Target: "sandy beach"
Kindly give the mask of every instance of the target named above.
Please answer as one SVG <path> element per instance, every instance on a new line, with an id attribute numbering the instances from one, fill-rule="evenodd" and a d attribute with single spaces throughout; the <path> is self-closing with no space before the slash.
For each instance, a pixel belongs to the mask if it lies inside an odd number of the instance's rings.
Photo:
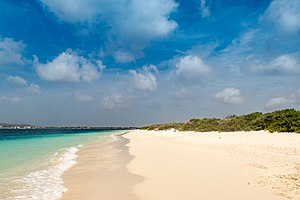
<path id="1" fill-rule="evenodd" d="M 179 132 L 167 131 L 144 131 L 136 130 L 116 137 L 114 141 L 99 142 L 83 148 L 79 151 L 78 163 L 64 175 L 64 182 L 69 191 L 64 194 L 63 199 L 95 199 L 118 200 L 122 199 L 161 200 L 169 199 L 176 200 L 188 199 L 227 200 L 269 200 L 300 199 L 300 135 L 292 133 L 270 133 L 262 131 L 256 132 L 210 133 Z"/>
<path id="2" fill-rule="evenodd" d="M 131 174 L 127 169 L 126 165 L 132 160 L 132 156 L 128 152 L 128 148 L 126 145 L 128 140 L 121 136 L 123 135 L 118 133 L 113 135 L 99 138 L 96 142 L 82 147 L 78 153 L 77 164 L 65 173 L 63 177 L 64 181 L 64 185 L 68 188 L 67 192 L 63 194 L 62 200 L 97 200 L 101 199 L 110 200 L 136 200 L 138 199 L 132 191 L 133 186 L 138 183 L 143 181 L 143 178 L 137 175 Z"/>

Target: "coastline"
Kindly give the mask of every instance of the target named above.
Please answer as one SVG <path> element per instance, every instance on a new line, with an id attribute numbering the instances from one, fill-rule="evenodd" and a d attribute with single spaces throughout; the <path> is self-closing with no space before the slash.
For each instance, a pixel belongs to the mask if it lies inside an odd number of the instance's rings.
<path id="1" fill-rule="evenodd" d="M 75 164 L 78 150 L 79 150 L 81 145 L 89 144 L 91 142 L 95 141 L 98 137 L 110 133 L 107 131 L 98 130 L 97 132 L 78 130 L 53 129 L 49 130 L 5 130 L 1 129 L 0 148 L 0 199 L 6 200 L 13 199 L 28 199 L 53 200 L 61 198 L 62 194 L 68 189 L 63 184 L 63 174 Z"/>
<path id="2" fill-rule="evenodd" d="M 63 174 L 64 185 L 68 190 L 63 195 L 61 199 L 64 200 L 86 199 L 93 200 L 103 199 L 108 200 L 139 200 L 132 192 L 132 186 L 144 180 L 143 178 L 137 175 L 132 174 L 127 170 L 126 166 L 133 158 L 129 153 L 127 145 L 128 139 L 122 137 L 123 133 L 114 133 L 114 134 L 102 137 L 93 143 L 84 146 L 79 149 L 78 156 L 76 160 L 77 163 Z"/>
<path id="3" fill-rule="evenodd" d="M 287 133 L 269 133 L 264 131 L 250 132 L 231 132 L 221 133 L 213 132 L 205 133 L 162 131 L 148 131 L 134 130 L 126 133 L 112 135 L 103 141 L 99 141 L 81 148 L 78 153 L 77 163 L 63 175 L 64 185 L 68 190 L 63 196 L 62 200 L 79 199 L 134 200 L 142 199 L 147 200 L 160 200 L 167 199 L 180 200 L 184 199 L 231 200 L 239 199 L 248 200 L 259 199 L 263 200 L 268 199 L 273 200 L 300 199 L 300 135 Z"/>

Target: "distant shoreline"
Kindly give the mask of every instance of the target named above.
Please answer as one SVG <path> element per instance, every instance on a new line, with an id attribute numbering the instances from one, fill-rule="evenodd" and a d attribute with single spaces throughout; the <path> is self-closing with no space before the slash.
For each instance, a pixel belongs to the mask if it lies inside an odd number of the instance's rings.
<path id="1" fill-rule="evenodd" d="M 113 127 L 105 127 L 87 126 L 35 126 L 31 125 L 13 124 L 0 124 L 0 130 L 3 129 L 67 129 L 92 130 L 129 130 L 138 129 L 135 127 L 117 127 L 119 126 Z"/>

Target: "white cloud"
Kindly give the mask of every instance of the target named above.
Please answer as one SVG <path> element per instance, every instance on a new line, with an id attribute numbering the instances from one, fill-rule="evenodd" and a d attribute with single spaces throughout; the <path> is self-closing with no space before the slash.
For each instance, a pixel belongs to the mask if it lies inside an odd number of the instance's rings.
<path id="1" fill-rule="evenodd" d="M 171 13 L 176 10 L 178 4 L 173 0 L 153 0 L 149 1 L 133 0 L 129 1 L 119 0 L 67 0 L 63 1 L 59 0 L 40 0 L 43 4 L 61 20 L 69 23 L 78 24 L 82 24 L 86 23 L 97 28 L 97 24 L 104 24 L 102 22 L 109 25 L 109 30 L 105 30 L 105 28 L 101 27 L 106 32 L 108 40 L 108 50 L 116 59 L 116 61 L 122 63 L 134 61 L 136 54 L 141 54 L 140 51 L 147 46 L 150 41 L 166 36 L 175 30 L 177 26 L 177 23 L 169 18 Z M 126 55 L 124 52 L 118 52 L 121 48 L 132 53 Z"/>
<path id="2" fill-rule="evenodd" d="M 187 56 L 181 57 L 176 65 L 176 69 L 175 72 L 176 78 L 180 81 L 188 82 L 192 82 L 202 80 L 204 76 L 208 74 L 210 72 L 210 68 L 201 58 L 197 56 L 192 56 L 191 55 Z"/>
<path id="3" fill-rule="evenodd" d="M 286 98 L 284 97 L 274 97 L 276 98 L 272 98 L 266 103 L 265 107 L 270 109 L 271 108 L 278 107 L 294 103 L 294 101 Z"/>
<path id="4" fill-rule="evenodd" d="M 209 17 L 211 13 L 210 14 L 210 9 L 207 5 L 207 4 L 206 0 L 200 0 L 200 4 L 201 14 L 203 18 L 208 17 Z"/>
<path id="5" fill-rule="evenodd" d="M 130 103 L 130 98 L 123 96 L 125 95 L 117 94 L 112 94 L 114 95 L 104 97 L 102 100 L 102 103 L 104 107 L 106 110 L 123 109 L 129 107 Z"/>
<path id="6" fill-rule="evenodd" d="M 300 65 L 295 57 L 291 55 L 287 54 L 286 54 L 278 57 L 266 64 L 256 63 L 256 64 L 252 66 L 250 70 L 255 73 L 259 73 L 274 74 L 284 75 L 286 74 L 288 75 L 299 74 L 300 70 Z"/>
<path id="7" fill-rule="evenodd" d="M 126 32 L 121 34 L 132 34 L 136 35 L 143 34 L 157 36 L 163 36 L 174 30 L 177 26 L 177 23 L 169 19 L 169 14 L 177 8 L 177 3 L 173 0 L 154 0 L 148 1 L 134 0 L 130 1 L 116 0 L 67 0 L 63 1 L 59 0 L 39 0 L 52 12 L 60 19 L 66 22 L 72 23 L 85 22 L 93 22 L 99 20 L 106 20 L 110 21 L 110 24 L 116 28 L 121 28 Z"/>
<path id="8" fill-rule="evenodd" d="M 17 76 L 10 76 L 12 75 L 8 76 L 6 80 L 14 84 L 19 85 L 27 85 L 27 80 L 24 79 L 24 78 Z"/>
<path id="9" fill-rule="evenodd" d="M 36 56 L 34 62 L 38 75 L 43 79 L 49 81 L 58 81 L 73 82 L 77 82 L 81 80 L 88 82 L 92 81 L 99 78 L 102 72 L 105 67 L 100 60 L 95 63 L 92 63 L 83 57 L 78 55 L 74 52 L 70 50 L 62 53 L 52 60 L 52 61 L 45 64 L 40 64 Z"/>
<path id="10" fill-rule="evenodd" d="M 258 29 L 252 29 L 243 33 L 239 36 L 231 41 L 231 43 L 222 50 L 221 49 L 220 54 L 214 56 L 210 56 L 210 63 L 215 66 L 218 66 L 218 73 L 224 76 L 241 75 L 245 72 L 251 71 L 252 66 L 251 64 L 255 62 L 256 59 L 262 55 L 261 48 L 262 44 L 265 44 L 265 35 Z M 265 48 L 263 52 L 265 54 Z"/>
<path id="11" fill-rule="evenodd" d="M 34 83 L 31 83 L 26 89 L 28 92 L 40 94 L 41 93 L 41 89 L 40 86 Z"/>
<path id="12" fill-rule="evenodd" d="M 135 70 L 130 70 L 129 72 L 132 76 L 132 80 L 135 87 L 135 88 L 146 91 L 152 91 L 156 89 L 157 87 L 157 83 L 156 78 L 152 72 L 152 71 L 157 72 L 157 68 L 153 65 L 148 65 L 150 66 L 145 66 L 143 67 L 143 71 L 141 72 L 140 73 Z"/>
<path id="13" fill-rule="evenodd" d="M 93 97 L 83 94 L 75 94 L 75 99 L 79 100 L 77 101 L 85 102 L 89 102 L 93 100 Z"/>
<path id="14" fill-rule="evenodd" d="M 239 37 L 233 40 L 232 40 L 231 44 L 226 47 L 222 52 L 223 53 L 231 54 L 236 54 L 236 55 L 247 52 L 251 50 L 252 50 L 251 43 L 257 36 L 258 31 L 256 30 L 251 30 L 244 33 Z"/>
<path id="15" fill-rule="evenodd" d="M 125 33 L 129 35 L 138 36 L 142 38 L 146 37 L 150 38 L 157 37 L 161 37 L 167 35 L 171 32 L 177 27 L 177 23 L 173 20 L 169 20 L 169 15 L 176 9 L 177 5 L 174 0 L 157 0 L 147 1 L 133 0 L 129 5 L 129 9 L 125 14 L 129 17 L 121 17 L 123 18 L 117 17 Z M 143 35 L 139 34 L 145 34 Z"/>
<path id="16" fill-rule="evenodd" d="M 99 14 L 105 10 L 106 9 L 101 7 L 102 1 L 92 0 L 63 0 L 65 1 L 57 0 L 40 0 L 41 2 L 47 6 L 49 10 L 53 12 L 60 20 L 72 23 L 82 22 L 91 20 Z"/>
<path id="17" fill-rule="evenodd" d="M 215 94 L 215 99 L 220 102 L 222 103 L 229 104 L 239 104 L 243 102 L 241 95 L 240 97 L 240 93 L 239 89 L 238 89 L 231 87 L 230 88 L 226 88 L 222 91 Z"/>
<path id="18" fill-rule="evenodd" d="M 295 57 L 285 54 L 287 55 L 282 55 L 277 58 L 271 62 L 269 66 L 270 70 L 275 71 L 286 73 L 295 73 L 295 72 L 300 70 L 300 66 Z"/>
<path id="19" fill-rule="evenodd" d="M 18 76 L 10 76 L 12 75 L 8 76 L 6 80 L 12 83 L 17 85 L 24 86 L 26 87 L 26 91 L 30 92 L 31 93 L 35 93 L 39 94 L 41 93 L 41 89 L 40 86 L 34 83 L 29 84 L 26 79 L 23 78 Z"/>
<path id="20" fill-rule="evenodd" d="M 20 102 L 20 98 L 18 97 L 12 97 L 0 96 L 0 101 L 5 101 L 11 103 L 19 103 Z"/>
<path id="21" fill-rule="evenodd" d="M 131 53 L 127 51 L 121 50 L 119 50 L 115 52 L 113 56 L 116 62 L 119 63 L 127 63 L 131 62 L 135 60 L 135 56 Z"/>
<path id="22" fill-rule="evenodd" d="M 90 82 L 99 78 L 103 70 L 104 68 L 105 70 L 105 65 L 100 61 L 99 60 L 94 64 L 85 59 L 86 58 L 80 57 L 79 60 L 79 65 L 81 65 L 81 69 L 79 70 L 81 75 L 82 80 L 87 81 L 85 82 Z"/>
<path id="23" fill-rule="evenodd" d="M 266 21 L 270 23 L 276 27 L 280 32 L 291 34 L 298 33 L 300 29 L 300 1 L 298 0 L 273 0 L 262 17 L 261 19 Z"/>
<path id="24" fill-rule="evenodd" d="M 21 65 L 25 63 L 25 59 L 23 58 L 22 53 L 24 46 L 23 42 L 21 41 L 16 41 L 11 38 L 1 38 L 0 36 L 0 68 L 1 66 L 12 65 Z"/>

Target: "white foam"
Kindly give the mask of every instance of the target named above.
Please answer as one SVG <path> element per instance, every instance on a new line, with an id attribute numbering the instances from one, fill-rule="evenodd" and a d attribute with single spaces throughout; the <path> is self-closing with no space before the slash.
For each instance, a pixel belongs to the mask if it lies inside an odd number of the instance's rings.
<path id="1" fill-rule="evenodd" d="M 114 141 L 117 140 L 117 136 L 115 134 L 111 134 L 110 137 L 110 139 Z"/>
<path id="2" fill-rule="evenodd" d="M 75 147 L 72 147 L 67 149 L 61 153 L 56 153 L 51 159 L 49 163 L 49 168 L 36 171 L 30 173 L 21 179 L 17 180 L 16 181 L 20 187 L 17 189 L 13 189 L 12 193 L 15 196 L 9 199 L 24 200 L 29 200 L 27 199 L 36 200 L 56 200 L 62 197 L 62 194 L 67 191 L 67 188 L 63 186 L 63 181 L 62 176 L 64 172 L 73 166 L 76 162 L 75 160 L 77 156 L 76 154 L 79 149 Z"/>

